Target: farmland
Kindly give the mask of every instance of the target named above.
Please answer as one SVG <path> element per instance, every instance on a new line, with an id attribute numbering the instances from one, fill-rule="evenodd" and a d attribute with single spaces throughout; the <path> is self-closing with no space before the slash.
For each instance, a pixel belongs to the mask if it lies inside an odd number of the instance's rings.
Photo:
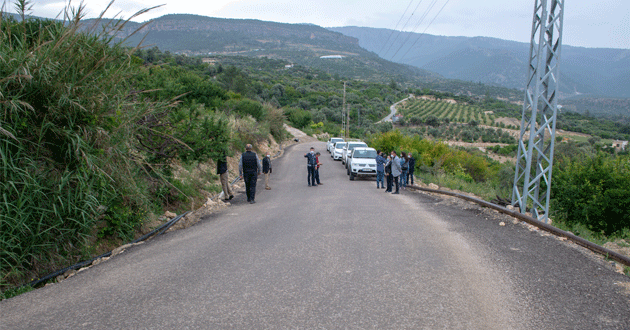
<path id="1" fill-rule="evenodd" d="M 404 116 L 406 123 L 417 124 L 426 123 L 427 119 L 434 117 L 442 121 L 462 123 L 468 123 L 473 120 L 482 125 L 494 126 L 495 116 L 491 111 L 485 111 L 480 107 L 456 102 L 453 100 L 444 100 L 438 101 L 425 97 L 420 97 L 409 101 L 402 105 L 398 112 Z"/>

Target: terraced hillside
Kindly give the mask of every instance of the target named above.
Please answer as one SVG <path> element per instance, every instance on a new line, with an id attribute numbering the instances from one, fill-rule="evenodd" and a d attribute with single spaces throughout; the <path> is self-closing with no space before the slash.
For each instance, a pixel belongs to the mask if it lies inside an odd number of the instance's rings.
<path id="1" fill-rule="evenodd" d="M 453 100 L 437 100 L 426 97 L 420 97 L 408 101 L 401 106 L 398 110 L 408 122 L 426 122 L 427 119 L 432 116 L 442 120 L 447 117 L 450 122 L 467 123 L 473 120 L 482 125 L 493 126 L 495 118 L 491 111 L 485 111 L 477 106 L 473 106 L 457 102 Z"/>

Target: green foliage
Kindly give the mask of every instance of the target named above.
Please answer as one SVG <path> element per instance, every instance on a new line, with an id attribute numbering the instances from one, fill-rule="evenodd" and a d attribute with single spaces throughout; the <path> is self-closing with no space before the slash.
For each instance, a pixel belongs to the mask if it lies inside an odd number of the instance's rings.
<path id="1" fill-rule="evenodd" d="M 299 128 L 303 128 L 310 124 L 312 120 L 311 113 L 305 110 L 296 108 L 285 108 L 284 111 L 286 116 L 288 120 L 294 127 Z"/>
<path id="2" fill-rule="evenodd" d="M 220 159 L 229 153 L 230 132 L 231 132 L 226 119 L 219 115 L 214 113 L 204 113 L 202 108 L 191 108 L 186 111 L 185 116 L 177 120 L 172 120 L 176 128 L 174 136 L 185 144 L 179 152 L 179 157 L 186 162 L 203 162 L 209 159 Z"/>
<path id="3" fill-rule="evenodd" d="M 600 153 L 593 158 L 586 158 L 571 160 L 554 169 L 552 191 L 553 210 L 569 224 L 583 223 L 591 230 L 605 234 L 610 234 L 618 232 L 626 228 L 630 228 L 630 191 L 626 188 L 630 187 L 630 167 L 627 157 L 613 157 Z"/>
<path id="4" fill-rule="evenodd" d="M 33 263 L 42 263 L 53 254 L 69 254 L 78 252 L 71 246 L 81 246 L 90 234 L 99 215 L 121 186 L 134 184 L 132 178 L 122 178 L 133 163 L 128 150 L 138 130 L 135 124 L 142 116 L 154 110 L 149 103 L 137 105 L 130 101 L 129 88 L 124 82 L 134 73 L 130 58 L 122 47 L 112 43 L 107 30 L 98 35 L 77 33 L 82 8 L 78 9 L 74 20 L 68 24 L 27 20 L 19 23 L 9 19 L 0 20 L 0 76 L 6 78 L 0 80 L 0 151 L 3 166 L 0 175 L 0 286 L 16 279 L 21 271 Z"/>
<path id="5" fill-rule="evenodd" d="M 190 106 L 193 102 L 197 104 L 201 104 L 210 109 L 222 105 L 224 101 L 229 98 L 226 92 L 217 84 L 208 78 L 203 76 L 188 68 L 176 65 L 164 65 L 158 66 L 148 65 L 147 67 L 137 71 L 133 76 L 133 86 L 137 89 L 141 91 L 143 96 L 166 101 L 177 100 L 185 106 Z"/>
<path id="6" fill-rule="evenodd" d="M 226 102 L 224 106 L 226 113 L 235 113 L 244 116 L 250 115 L 255 119 L 259 121 L 263 120 L 266 114 L 264 109 L 262 105 L 258 102 L 253 101 L 249 99 L 239 99 L 237 100 L 233 99 Z"/>
<path id="7" fill-rule="evenodd" d="M 21 295 L 21 294 L 29 292 L 33 290 L 33 287 L 26 285 L 28 286 L 23 286 L 11 288 L 4 291 L 0 291 L 0 301 L 2 300 L 11 298 L 15 296 Z"/>
<path id="8" fill-rule="evenodd" d="M 0 19 L 0 107 L 0 157 L 3 165 L 0 169 L 0 291 L 12 284 L 18 284 L 26 272 L 46 272 L 85 253 L 87 245 L 97 231 L 100 236 L 122 241 L 131 239 L 151 208 L 158 204 L 182 202 L 189 198 L 192 184 L 175 178 L 169 169 L 171 159 L 180 159 L 184 164 L 203 161 L 226 153 L 230 135 L 228 119 L 206 109 L 222 105 L 229 95 L 212 81 L 194 72 L 175 67 L 143 67 L 131 50 L 115 42 L 115 31 L 122 29 L 127 22 L 119 21 L 96 34 L 79 32 L 83 6 L 66 14 L 74 20 L 65 24 L 51 21 Z"/>

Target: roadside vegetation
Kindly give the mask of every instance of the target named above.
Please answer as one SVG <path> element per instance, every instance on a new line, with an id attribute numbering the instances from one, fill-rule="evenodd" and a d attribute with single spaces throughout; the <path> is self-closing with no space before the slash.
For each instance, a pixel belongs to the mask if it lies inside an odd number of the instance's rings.
<path id="1" fill-rule="evenodd" d="M 47 273 L 108 250 L 134 238 L 143 226 L 154 220 L 167 209 L 178 212 L 186 210 L 192 203 L 203 204 L 207 196 L 219 191 L 212 160 L 233 155 L 246 143 L 264 142 L 273 137 L 279 142 L 286 137 L 283 111 L 271 105 L 252 100 L 206 75 L 199 64 L 173 57 L 156 66 L 135 55 L 139 50 L 127 47 L 113 37 L 128 21 L 120 20 L 101 29 L 81 25 L 84 7 L 68 9 L 61 15 L 66 21 L 28 19 L 29 1 L 21 0 L 14 3 L 22 21 L 5 16 L 0 19 L 0 100 L 0 155 L 2 162 L 0 173 L 0 291 L 20 293 L 26 289 L 11 289 Z"/>

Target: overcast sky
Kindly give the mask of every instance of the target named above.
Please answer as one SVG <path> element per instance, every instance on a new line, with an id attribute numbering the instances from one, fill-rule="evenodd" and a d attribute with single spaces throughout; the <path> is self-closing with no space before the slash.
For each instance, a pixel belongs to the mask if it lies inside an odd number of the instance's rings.
<path id="1" fill-rule="evenodd" d="M 164 6 L 141 16 L 135 21 L 144 21 L 167 14 L 176 13 L 189 13 L 220 18 L 247 18 L 286 23 L 311 23 L 325 27 L 354 26 L 385 28 L 410 31 L 449 36 L 485 36 L 524 42 L 529 42 L 535 0 L 318 0 L 121 0 L 117 0 L 106 16 L 111 17 L 119 13 L 126 19 L 139 9 L 165 4 Z M 566 45 L 589 47 L 630 48 L 630 0 L 567 0 L 565 6 L 563 41 Z M 54 18 L 63 8 L 66 2 L 57 0 L 34 0 L 33 15 Z M 96 16 L 107 6 L 108 0 L 84 0 L 90 17 Z"/>

